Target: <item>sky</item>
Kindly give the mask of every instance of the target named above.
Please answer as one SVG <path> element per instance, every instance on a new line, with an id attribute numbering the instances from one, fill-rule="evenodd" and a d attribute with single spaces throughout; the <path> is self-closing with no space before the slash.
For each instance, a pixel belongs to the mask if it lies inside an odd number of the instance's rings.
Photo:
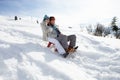
<path id="1" fill-rule="evenodd" d="M 120 18 L 120 4 L 119 6 L 120 0 L 0 0 L 0 14 L 3 15 L 7 15 L 12 16 L 16 15 L 21 16 L 32 16 L 40 18 L 41 21 L 43 17 L 46 14 L 50 16 L 55 16 L 58 23 L 61 24 L 70 24 L 72 25 L 77 24 L 99 22 L 103 22 L 108 21 L 113 18 L 111 17 L 118 16 L 116 17 Z"/>

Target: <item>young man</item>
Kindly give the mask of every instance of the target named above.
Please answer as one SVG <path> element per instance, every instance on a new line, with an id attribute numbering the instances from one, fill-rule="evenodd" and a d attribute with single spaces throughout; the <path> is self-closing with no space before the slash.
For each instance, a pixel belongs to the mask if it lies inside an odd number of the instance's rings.
<path id="1" fill-rule="evenodd" d="M 53 38 L 57 39 L 63 47 L 66 52 L 65 57 L 66 55 L 66 58 L 69 53 L 70 52 L 74 52 L 76 48 L 74 48 L 76 44 L 76 36 L 75 35 L 71 35 L 67 36 L 62 34 L 61 33 L 58 28 L 56 24 L 55 26 L 55 16 L 54 18 L 53 16 L 49 18 L 49 22 L 48 26 L 52 29 L 50 33 L 48 35 L 52 37 Z M 70 43 L 71 44 L 68 44 L 68 40 Z"/>

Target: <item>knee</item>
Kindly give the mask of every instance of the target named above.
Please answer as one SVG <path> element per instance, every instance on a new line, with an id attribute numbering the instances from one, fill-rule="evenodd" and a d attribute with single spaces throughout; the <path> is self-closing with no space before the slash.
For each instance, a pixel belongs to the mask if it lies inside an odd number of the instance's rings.
<path id="1" fill-rule="evenodd" d="M 71 35 L 73 39 L 76 39 L 76 35 Z"/>
<path id="2" fill-rule="evenodd" d="M 61 35 L 60 37 L 62 38 L 60 39 L 67 40 L 67 36 L 65 35 Z"/>

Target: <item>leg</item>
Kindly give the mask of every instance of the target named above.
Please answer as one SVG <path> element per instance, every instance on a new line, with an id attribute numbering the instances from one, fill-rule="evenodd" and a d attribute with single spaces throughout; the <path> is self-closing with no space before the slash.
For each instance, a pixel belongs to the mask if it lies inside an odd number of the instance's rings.
<path id="1" fill-rule="evenodd" d="M 57 39 L 52 38 L 48 38 L 48 41 L 53 43 L 54 45 L 55 43 L 55 46 L 57 49 L 59 53 L 59 54 L 63 54 L 66 53 L 64 49 L 61 45 Z"/>
<path id="2" fill-rule="evenodd" d="M 76 36 L 74 35 L 69 35 L 68 37 L 68 41 L 70 41 L 69 47 L 73 48 L 76 44 Z"/>
<path id="3" fill-rule="evenodd" d="M 68 45 L 68 37 L 65 35 L 58 35 L 60 36 L 56 38 L 61 44 L 65 50 L 67 50 L 69 46 Z"/>

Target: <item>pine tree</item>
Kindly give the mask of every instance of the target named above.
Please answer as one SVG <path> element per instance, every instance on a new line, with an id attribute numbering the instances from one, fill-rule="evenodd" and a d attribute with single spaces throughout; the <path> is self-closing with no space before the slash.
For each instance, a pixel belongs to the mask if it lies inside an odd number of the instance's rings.
<path id="1" fill-rule="evenodd" d="M 118 26 L 116 25 L 117 19 L 117 17 L 113 17 L 111 24 L 112 30 L 116 32 L 118 31 Z"/>

